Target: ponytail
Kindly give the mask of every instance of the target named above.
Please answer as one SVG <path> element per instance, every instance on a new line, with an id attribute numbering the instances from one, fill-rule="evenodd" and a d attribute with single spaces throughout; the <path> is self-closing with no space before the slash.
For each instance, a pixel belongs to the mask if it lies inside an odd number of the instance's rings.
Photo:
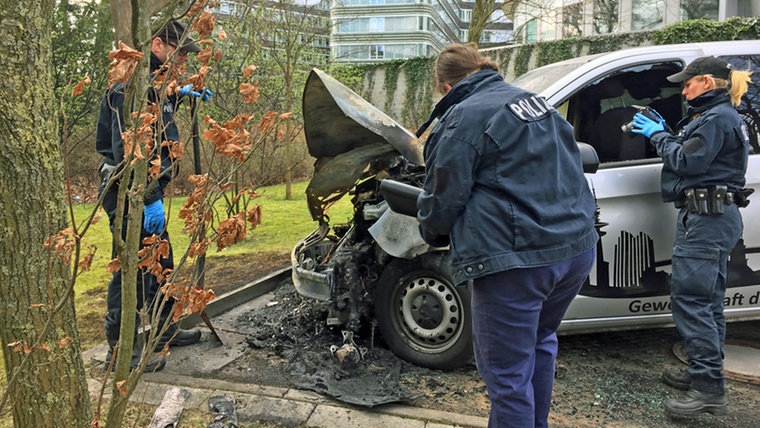
<path id="1" fill-rule="evenodd" d="M 748 86 L 751 81 L 750 77 L 751 75 L 751 71 L 732 70 L 730 76 L 731 84 L 729 90 L 729 96 L 730 96 L 732 105 L 737 106 L 741 103 L 741 98 L 748 90 Z"/>

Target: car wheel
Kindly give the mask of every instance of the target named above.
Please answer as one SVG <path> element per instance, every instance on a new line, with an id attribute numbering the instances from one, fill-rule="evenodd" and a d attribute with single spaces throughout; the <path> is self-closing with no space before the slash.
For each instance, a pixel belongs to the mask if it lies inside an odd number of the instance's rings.
<path id="1" fill-rule="evenodd" d="M 387 265 L 378 282 L 375 299 L 375 314 L 381 334 L 391 350 L 403 359 L 424 367 L 440 369 L 452 369 L 460 367 L 470 361 L 472 356 L 470 302 L 471 294 L 469 286 L 454 286 L 443 253 L 431 253 L 422 255 L 412 260 L 395 259 Z"/>

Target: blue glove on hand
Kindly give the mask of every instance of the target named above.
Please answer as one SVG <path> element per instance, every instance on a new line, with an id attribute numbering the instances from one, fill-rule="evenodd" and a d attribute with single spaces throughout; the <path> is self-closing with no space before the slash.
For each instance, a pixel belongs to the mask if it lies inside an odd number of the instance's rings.
<path id="1" fill-rule="evenodd" d="M 159 234 L 163 231 L 165 224 L 164 207 L 161 199 L 144 206 L 144 211 L 143 228 L 148 232 L 154 234 Z"/>
<path id="2" fill-rule="evenodd" d="M 193 85 L 191 84 L 187 84 L 189 85 L 182 86 L 180 89 L 179 94 L 180 96 L 184 96 L 191 95 L 195 97 L 199 97 L 202 95 L 198 92 L 193 90 Z"/>
<path id="3" fill-rule="evenodd" d="M 191 95 L 197 98 L 200 97 L 203 102 L 208 102 L 213 94 L 213 92 L 205 87 L 201 89 L 201 92 L 195 91 L 193 90 L 193 86 L 191 83 L 180 88 L 179 95 L 184 96 Z"/>
<path id="4" fill-rule="evenodd" d="M 214 95 L 212 91 L 211 90 L 204 87 L 201 91 L 201 100 L 204 102 L 208 102 L 213 95 Z"/>
<path id="5" fill-rule="evenodd" d="M 665 131 L 665 121 L 661 118 L 657 121 L 653 120 L 646 116 L 638 112 L 633 119 L 633 127 L 631 132 L 643 135 L 649 139 L 655 132 Z"/>

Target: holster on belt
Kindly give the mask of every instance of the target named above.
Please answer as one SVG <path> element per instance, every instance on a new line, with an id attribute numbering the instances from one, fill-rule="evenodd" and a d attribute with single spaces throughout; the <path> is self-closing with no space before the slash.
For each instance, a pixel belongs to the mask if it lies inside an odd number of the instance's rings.
<path id="1" fill-rule="evenodd" d="M 724 202 L 726 202 L 727 190 L 727 186 L 716 186 L 713 188 L 708 188 L 708 210 L 711 215 L 719 215 L 724 213 Z"/>
<path id="2" fill-rule="evenodd" d="M 720 215 L 724 213 L 724 206 L 728 204 L 734 203 L 734 194 L 728 192 L 727 186 L 723 185 L 713 186 L 705 188 L 688 188 L 684 190 L 684 198 L 680 203 L 676 202 L 676 207 L 686 207 L 690 213 L 704 215 Z"/>
<path id="3" fill-rule="evenodd" d="M 733 200 L 741 209 L 749 205 L 749 197 L 755 190 L 751 188 L 744 188 L 739 190 L 733 194 Z"/>

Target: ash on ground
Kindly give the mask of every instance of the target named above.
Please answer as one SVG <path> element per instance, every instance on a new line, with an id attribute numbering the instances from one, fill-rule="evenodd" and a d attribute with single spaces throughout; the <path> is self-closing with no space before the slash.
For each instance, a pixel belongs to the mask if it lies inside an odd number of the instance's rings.
<path id="1" fill-rule="evenodd" d="M 365 335 L 326 326 L 327 309 L 320 302 L 301 298 L 292 287 L 285 286 L 277 289 L 271 302 L 263 307 L 241 316 L 237 321 L 240 325 L 245 325 L 245 331 L 251 331 L 245 341 L 254 349 L 264 350 L 280 359 L 280 372 L 292 386 L 330 396 L 338 400 L 352 404 L 369 407 L 394 402 L 409 402 L 416 396 L 403 388 L 400 381 L 403 367 L 408 364 L 383 347 L 371 327 Z"/>

